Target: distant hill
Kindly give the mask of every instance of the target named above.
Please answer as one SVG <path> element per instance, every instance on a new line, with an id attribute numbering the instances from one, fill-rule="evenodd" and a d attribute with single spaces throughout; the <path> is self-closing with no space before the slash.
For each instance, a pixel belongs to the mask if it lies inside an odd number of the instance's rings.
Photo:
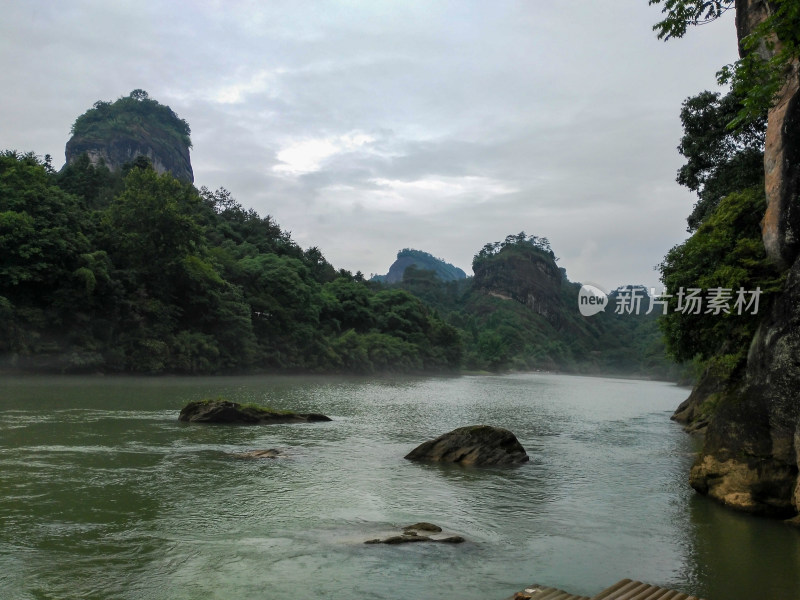
<path id="1" fill-rule="evenodd" d="M 391 266 L 387 275 L 373 275 L 372 280 L 387 283 L 396 283 L 402 281 L 404 273 L 408 267 L 413 266 L 417 269 L 431 271 L 435 274 L 437 278 L 444 282 L 466 279 L 466 273 L 461 269 L 424 251 L 406 248 L 398 252 L 396 261 Z"/>
<path id="2" fill-rule="evenodd" d="M 66 144 L 66 166 L 74 164 L 86 153 L 91 164 L 97 166 L 103 163 L 113 172 L 118 171 L 127 163 L 131 163 L 139 156 L 147 157 L 157 173 L 169 173 L 179 180 L 192 183 L 194 179 L 189 152 L 191 145 L 189 124 L 176 115 L 171 108 L 150 98 L 145 90 L 133 90 L 129 96 L 120 98 L 114 102 L 99 101 L 90 109 L 77 118 L 72 127 L 72 136 Z"/>
<path id="3" fill-rule="evenodd" d="M 679 370 L 667 358 L 657 322 L 659 309 L 646 314 L 650 300 L 642 286 L 624 286 L 609 294 L 609 309 L 589 317 L 582 316 L 578 307 L 579 283 L 570 282 L 563 268 L 559 268 L 547 238 L 528 236 L 522 232 L 498 242 L 486 244 L 473 258 L 474 276 L 464 280 L 443 282 L 429 271 L 409 269 L 402 280 L 392 286 L 411 292 L 437 311 L 446 321 L 461 331 L 464 344 L 463 367 L 467 369 L 496 371 L 541 369 L 593 374 L 632 375 L 670 379 L 680 377 Z M 630 315 L 617 310 L 618 296 L 625 290 L 635 290 L 641 299 L 641 309 Z"/>

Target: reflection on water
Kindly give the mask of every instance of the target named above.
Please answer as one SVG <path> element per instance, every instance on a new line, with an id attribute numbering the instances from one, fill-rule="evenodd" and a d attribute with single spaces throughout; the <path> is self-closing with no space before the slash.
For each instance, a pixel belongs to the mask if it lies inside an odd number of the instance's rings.
<path id="1" fill-rule="evenodd" d="M 665 383 L 534 374 L 440 379 L 300 378 L 6 378 L 0 385 L 0 589 L 2 598 L 123 598 L 127 599 L 292 598 L 302 594 L 333 598 L 427 598 L 500 599 L 534 581 L 590 595 L 626 576 L 703 595 L 710 600 L 800 598 L 798 532 L 770 522 L 736 515 L 693 495 L 685 482 L 694 442 L 667 418 L 687 392 Z M 454 428 L 481 422 L 512 429 L 531 455 L 531 463 L 513 469 L 478 469 L 409 463 L 402 458 L 414 445 Z M 304 412 L 322 412 L 335 418 L 331 423 L 236 427 L 178 424 L 177 411 L 190 400 L 219 395 Z M 432 521 L 469 539 L 464 545 L 364 546 L 362 542 L 395 527 L 421 520 Z M 232 458 L 231 452 L 278 447 L 287 455 L 281 459 L 249 461 Z"/>

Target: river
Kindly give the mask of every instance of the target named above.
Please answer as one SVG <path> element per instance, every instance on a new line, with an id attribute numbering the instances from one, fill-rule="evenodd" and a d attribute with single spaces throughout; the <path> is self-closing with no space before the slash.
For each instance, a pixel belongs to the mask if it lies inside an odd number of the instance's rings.
<path id="1" fill-rule="evenodd" d="M 626 576 L 716 600 L 784 600 L 800 598 L 800 532 L 775 522 L 733 513 L 695 494 L 686 484 L 696 442 L 668 418 L 688 392 L 669 383 L 545 374 L 376 379 L 303 377 L 188 378 L 4 377 L 0 383 L 0 599 L 9 600 L 85 598 L 218 600 L 295 598 L 423 600 L 427 599 L 500 600 L 533 582 L 590 595 Z M 485 423 L 513 430 L 530 455 L 531 463 L 511 469 L 478 469 L 410 463 L 402 457 L 419 443 L 459 426 Z M 178 411 L 187 401 L 218 396 L 304 412 L 323 412 L 334 419 L 329 423 L 252 426 L 207 426 L 177 422 Z M 416 521 L 431 521 L 468 538 L 465 544 L 364 545 L 363 541 Z M 241 461 L 231 452 L 277 447 L 285 458 Z"/>

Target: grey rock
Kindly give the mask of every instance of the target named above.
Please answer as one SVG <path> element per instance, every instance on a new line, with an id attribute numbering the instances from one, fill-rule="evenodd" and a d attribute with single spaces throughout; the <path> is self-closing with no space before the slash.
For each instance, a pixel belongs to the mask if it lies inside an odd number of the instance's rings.
<path id="1" fill-rule="evenodd" d="M 220 399 L 218 400 L 204 400 L 191 402 L 182 409 L 179 416 L 179 421 L 199 423 L 254 424 L 264 424 L 331 421 L 330 417 L 315 413 L 296 413 L 274 410 L 254 405 L 244 405 L 234 402 Z"/>
<path id="2" fill-rule="evenodd" d="M 404 457 L 408 460 L 455 463 L 472 466 L 496 466 L 521 464 L 529 460 L 527 453 L 512 432 L 502 428 L 484 425 L 459 428 L 420 445 Z"/>

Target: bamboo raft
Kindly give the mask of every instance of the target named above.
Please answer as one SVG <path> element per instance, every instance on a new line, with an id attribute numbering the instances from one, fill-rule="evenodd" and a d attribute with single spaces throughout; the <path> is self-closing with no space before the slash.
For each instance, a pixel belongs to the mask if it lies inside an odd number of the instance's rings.
<path id="1" fill-rule="evenodd" d="M 677 591 L 667 589 L 628 579 L 623 579 L 596 595 L 591 597 L 574 595 L 556 588 L 532 585 L 508 598 L 507 600 L 703 600 Z"/>

